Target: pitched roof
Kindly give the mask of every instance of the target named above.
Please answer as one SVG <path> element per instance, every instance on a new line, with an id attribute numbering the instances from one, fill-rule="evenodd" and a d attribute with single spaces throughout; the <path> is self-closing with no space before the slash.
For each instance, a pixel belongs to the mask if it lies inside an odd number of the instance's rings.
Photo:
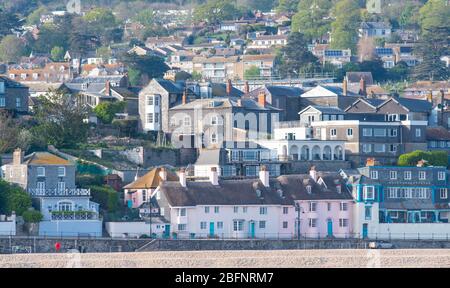
<path id="1" fill-rule="evenodd" d="M 278 86 L 268 85 L 263 86 L 265 87 L 261 87 L 253 90 L 248 93 L 247 96 L 253 97 L 257 97 L 258 96 L 260 91 L 264 89 L 267 92 L 273 97 L 300 97 L 300 95 L 305 92 L 304 91 L 298 87 Z"/>
<path id="2" fill-rule="evenodd" d="M 346 75 L 347 79 L 349 83 L 359 83 L 362 77 L 365 81 L 366 85 L 371 85 L 374 83 L 373 80 L 372 73 L 370 72 L 347 72 Z"/>
<path id="3" fill-rule="evenodd" d="M 220 164 L 221 156 L 220 158 L 221 153 L 221 149 L 203 149 L 201 150 L 200 151 L 199 156 L 195 164 L 196 165 L 216 165 Z"/>
<path id="4" fill-rule="evenodd" d="M 310 105 L 298 113 L 299 114 L 301 114 L 308 109 L 311 108 L 315 109 L 321 112 L 321 113 L 336 114 L 345 114 L 345 112 L 341 109 L 338 107 L 328 106 Z"/>
<path id="5" fill-rule="evenodd" d="M 407 109 L 412 112 L 430 112 L 432 108 L 432 103 L 429 102 L 424 100 L 412 99 L 401 97 L 393 97 L 391 98 L 384 103 L 386 103 L 391 100 L 396 101 Z"/>
<path id="6" fill-rule="evenodd" d="M 429 140 L 441 140 L 450 141 L 450 130 L 449 132 L 446 128 L 439 126 L 441 127 L 428 127 L 426 130 L 426 139 Z"/>
<path id="7" fill-rule="evenodd" d="M 139 178 L 135 181 L 129 184 L 124 187 L 126 189 L 154 189 L 158 187 L 162 181 L 161 177 L 160 176 L 161 167 L 157 167 L 146 174 Z M 168 181 L 178 181 L 178 176 L 170 171 L 166 170 L 167 172 L 167 177 Z"/>
<path id="8" fill-rule="evenodd" d="M 183 87 L 182 87 L 176 83 L 173 82 L 168 80 L 162 79 L 154 79 L 154 81 L 155 81 L 168 92 L 171 93 L 182 94 L 183 92 Z"/>
<path id="9" fill-rule="evenodd" d="M 30 165 L 73 165 L 67 160 L 62 158 L 48 152 L 35 152 L 31 154 L 24 157 L 24 163 Z"/>

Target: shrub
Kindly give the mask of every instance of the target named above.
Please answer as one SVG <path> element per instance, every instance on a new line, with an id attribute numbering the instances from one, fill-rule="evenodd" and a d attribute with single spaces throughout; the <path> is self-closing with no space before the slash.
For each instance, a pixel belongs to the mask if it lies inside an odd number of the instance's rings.
<path id="1" fill-rule="evenodd" d="M 115 190 L 108 186 L 88 186 L 91 190 L 92 200 L 100 205 L 101 208 L 109 212 L 109 213 L 113 212 L 116 212 L 119 206 L 119 195 Z"/>
<path id="2" fill-rule="evenodd" d="M 43 220 L 43 216 L 39 211 L 35 210 L 28 210 L 24 212 L 23 213 L 23 218 L 26 223 L 37 223 Z"/>
<path id="3" fill-rule="evenodd" d="M 448 167 L 448 156 L 447 152 L 443 151 L 432 151 L 428 152 L 420 150 L 417 150 L 412 152 L 401 155 L 398 160 L 398 166 L 415 166 L 421 159 L 428 161 L 428 165 L 437 166 L 441 166 Z"/>

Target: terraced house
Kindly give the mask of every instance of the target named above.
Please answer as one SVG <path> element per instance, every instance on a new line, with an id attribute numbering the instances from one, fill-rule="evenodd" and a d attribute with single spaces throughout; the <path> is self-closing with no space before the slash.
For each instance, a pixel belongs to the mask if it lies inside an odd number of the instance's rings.
<path id="1" fill-rule="evenodd" d="M 47 152 L 36 152 L 24 157 L 22 150 L 18 149 L 13 152 L 13 162 L 3 167 L 5 174 L 5 181 L 12 183 L 16 183 L 26 190 L 35 199 L 39 202 L 40 210 L 43 215 L 43 219 L 39 224 L 39 235 L 46 236 L 102 236 L 102 221 L 99 215 L 99 204 L 90 201 L 90 190 L 77 188 L 75 184 L 75 173 L 76 169 L 75 165 L 64 159 Z"/>

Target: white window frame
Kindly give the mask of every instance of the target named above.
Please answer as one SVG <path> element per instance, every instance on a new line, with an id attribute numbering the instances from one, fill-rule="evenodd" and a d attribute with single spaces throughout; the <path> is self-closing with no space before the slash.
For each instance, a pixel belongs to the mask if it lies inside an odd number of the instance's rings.
<path id="1" fill-rule="evenodd" d="M 378 171 L 374 170 L 373 170 L 371 171 L 370 172 L 370 178 L 373 179 L 378 179 Z"/>
<path id="2" fill-rule="evenodd" d="M 397 171 L 391 171 L 389 172 L 390 178 L 390 180 L 396 180 L 397 178 L 397 173 L 398 175 Z"/>
<path id="3" fill-rule="evenodd" d="M 438 171 L 438 180 L 439 180 L 441 181 L 446 179 L 446 172 L 442 171 Z"/>
<path id="4" fill-rule="evenodd" d="M 45 177 L 46 173 L 45 174 L 46 170 L 45 172 L 45 167 L 37 167 L 37 177 Z"/>
<path id="5" fill-rule="evenodd" d="M 58 167 L 58 177 L 65 177 L 66 175 L 66 168 L 64 167 Z"/>
<path id="6" fill-rule="evenodd" d="M 448 197 L 448 189 L 446 188 L 439 188 L 439 192 L 441 200 L 442 199 L 447 199 Z"/>
<path id="7" fill-rule="evenodd" d="M 375 186 L 364 186 L 363 191 L 363 196 L 364 200 L 374 200 L 375 198 Z M 370 192 L 371 194 L 372 192 L 372 197 L 368 197 Z M 368 190 L 373 190 L 371 191 Z"/>
<path id="8" fill-rule="evenodd" d="M 419 171 L 419 180 L 426 180 L 426 171 Z"/>
<path id="9" fill-rule="evenodd" d="M 412 172 L 410 171 L 404 171 L 404 180 L 411 180 L 412 178 Z"/>

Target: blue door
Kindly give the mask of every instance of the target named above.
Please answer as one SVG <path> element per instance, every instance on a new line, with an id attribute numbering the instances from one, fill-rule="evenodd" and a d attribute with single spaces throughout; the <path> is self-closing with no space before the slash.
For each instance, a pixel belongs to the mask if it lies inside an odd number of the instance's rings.
<path id="1" fill-rule="evenodd" d="M 331 219 L 328 219 L 327 222 L 327 236 L 329 237 L 333 237 L 333 224 Z"/>
<path id="2" fill-rule="evenodd" d="M 210 222 L 210 232 L 209 233 L 210 237 L 213 237 L 214 235 L 214 222 Z"/>
<path id="3" fill-rule="evenodd" d="M 171 237 L 170 236 L 170 225 L 165 225 L 164 237 L 167 238 Z"/>
<path id="4" fill-rule="evenodd" d="M 250 223 L 250 236 L 251 238 L 255 238 L 255 222 L 253 221 L 251 222 Z"/>
<path id="5" fill-rule="evenodd" d="M 131 209 L 133 205 L 133 201 L 131 199 L 127 201 L 127 205 L 129 209 L 130 208 Z"/>
<path id="6" fill-rule="evenodd" d="M 363 238 L 367 238 L 368 236 L 368 224 L 363 224 L 362 235 Z"/>

